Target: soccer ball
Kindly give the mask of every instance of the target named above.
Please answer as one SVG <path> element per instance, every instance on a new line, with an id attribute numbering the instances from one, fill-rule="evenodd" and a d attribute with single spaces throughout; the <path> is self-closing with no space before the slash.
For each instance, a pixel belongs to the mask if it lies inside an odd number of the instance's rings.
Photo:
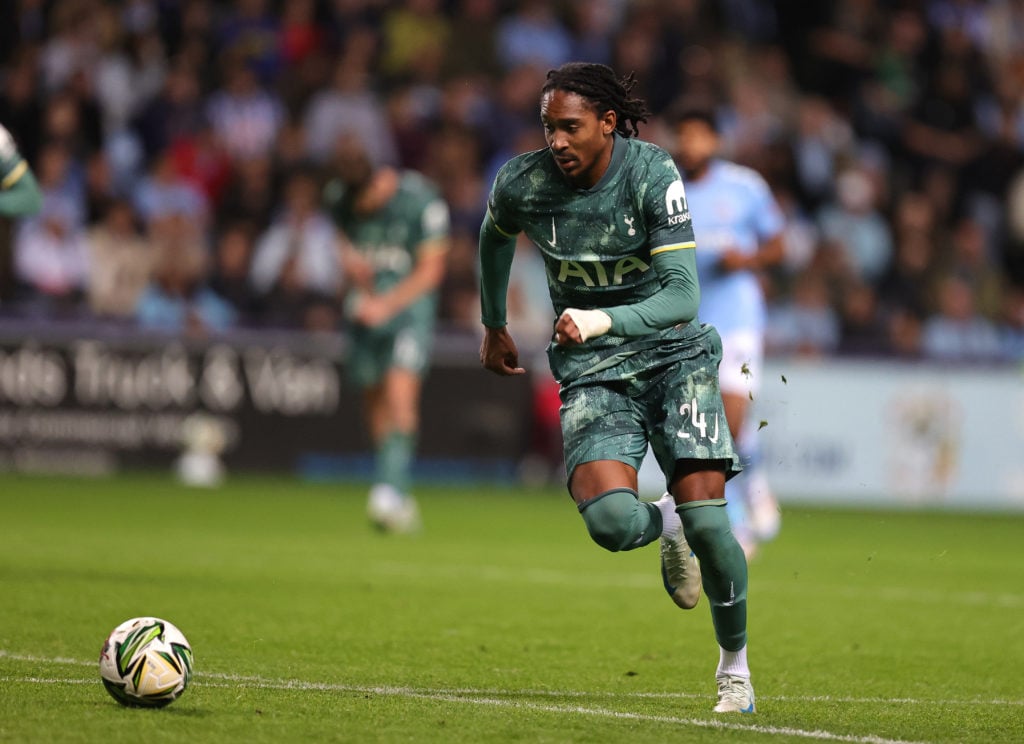
<path id="1" fill-rule="evenodd" d="M 183 693 L 190 680 L 193 667 L 193 653 L 188 641 L 178 628 L 164 620 L 152 617 L 139 617 L 125 621 L 113 630 L 103 645 L 99 660 L 100 673 L 104 686 L 113 698 L 123 705 L 131 707 L 162 707 L 171 703 Z"/>

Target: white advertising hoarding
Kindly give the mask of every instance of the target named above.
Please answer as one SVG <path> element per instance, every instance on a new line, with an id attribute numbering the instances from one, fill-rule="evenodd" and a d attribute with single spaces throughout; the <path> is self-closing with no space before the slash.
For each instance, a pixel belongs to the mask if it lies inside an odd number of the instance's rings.
<path id="1" fill-rule="evenodd" d="M 885 363 L 789 361 L 775 360 L 767 364 L 759 393 L 755 398 L 752 418 L 763 427 L 758 432 L 768 480 L 782 501 L 876 505 L 1024 510 L 1024 374 L 1016 369 L 935 368 L 931 366 Z"/>

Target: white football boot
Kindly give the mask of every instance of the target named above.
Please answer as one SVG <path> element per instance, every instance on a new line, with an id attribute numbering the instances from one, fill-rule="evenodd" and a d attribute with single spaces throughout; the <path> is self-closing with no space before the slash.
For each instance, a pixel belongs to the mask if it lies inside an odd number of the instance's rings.
<path id="1" fill-rule="evenodd" d="M 755 701 L 754 692 L 749 678 L 725 674 L 716 675 L 718 691 L 718 702 L 712 711 L 720 713 L 755 713 Z"/>
<path id="2" fill-rule="evenodd" d="M 367 513 L 372 525 L 385 532 L 405 534 L 419 531 L 421 524 L 418 506 L 412 497 L 404 495 L 393 487 L 387 484 L 375 484 L 370 491 L 367 504 Z"/>

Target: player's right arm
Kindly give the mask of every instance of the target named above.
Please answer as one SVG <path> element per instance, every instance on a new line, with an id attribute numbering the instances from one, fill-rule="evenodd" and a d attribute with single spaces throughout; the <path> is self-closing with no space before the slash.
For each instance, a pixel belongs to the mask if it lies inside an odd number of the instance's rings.
<path id="1" fill-rule="evenodd" d="M 479 253 L 481 318 L 484 328 L 484 337 L 480 351 L 480 361 L 485 368 L 501 375 L 516 375 L 525 373 L 525 369 L 519 366 L 517 347 L 507 328 L 507 293 L 518 230 L 501 227 L 495 219 L 495 212 L 502 213 L 497 207 L 498 186 L 496 181 L 479 234 Z"/>
<path id="2" fill-rule="evenodd" d="M 11 217 L 32 214 L 39 211 L 42 201 L 41 191 L 28 164 L 21 156 L 9 132 L 0 124 L 0 215 Z"/>
<path id="3" fill-rule="evenodd" d="M 785 255 L 784 234 L 785 218 L 767 183 L 761 175 L 751 169 L 747 184 L 746 197 L 750 204 L 749 211 L 752 227 L 758 239 L 757 248 L 751 254 L 734 250 L 725 252 L 719 260 L 718 270 L 725 273 L 744 270 L 755 271 L 773 268 L 783 262 Z"/>

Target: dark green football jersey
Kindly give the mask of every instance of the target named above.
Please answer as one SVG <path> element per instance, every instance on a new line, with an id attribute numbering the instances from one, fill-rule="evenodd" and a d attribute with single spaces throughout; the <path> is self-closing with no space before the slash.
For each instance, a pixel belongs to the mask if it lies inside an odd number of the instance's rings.
<path id="1" fill-rule="evenodd" d="M 388 291 L 410 274 L 415 266 L 418 251 L 423 242 L 447 237 L 449 230 L 449 210 L 434 185 L 418 173 L 406 171 L 401 173 L 397 191 L 383 208 L 370 215 L 357 215 L 352 212 L 343 184 L 337 180 L 330 181 L 325 188 L 325 204 L 335 223 L 358 252 L 368 258 L 374 269 L 374 292 Z M 392 332 L 413 322 L 429 328 L 436 311 L 437 293 L 430 291 L 381 328 L 380 332 Z"/>
<path id="2" fill-rule="evenodd" d="M 510 160 L 497 174 L 487 206 L 495 226 L 506 235 L 524 232 L 539 249 L 544 258 L 549 292 L 557 316 L 566 308 L 594 309 L 638 304 L 663 289 L 658 273 L 651 267 L 656 253 L 696 248 L 681 176 L 669 154 L 652 143 L 616 136 L 610 164 L 600 181 L 591 189 L 578 189 L 569 184 L 546 149 L 523 154 Z M 701 333 L 695 318 L 692 323 L 675 325 L 636 338 L 609 333 L 577 346 L 548 348 L 553 372 L 562 381 L 615 366 L 615 376 L 628 376 L 651 361 L 646 359 L 619 367 L 634 354 Z M 690 278 L 696 287 L 696 273 Z"/>

